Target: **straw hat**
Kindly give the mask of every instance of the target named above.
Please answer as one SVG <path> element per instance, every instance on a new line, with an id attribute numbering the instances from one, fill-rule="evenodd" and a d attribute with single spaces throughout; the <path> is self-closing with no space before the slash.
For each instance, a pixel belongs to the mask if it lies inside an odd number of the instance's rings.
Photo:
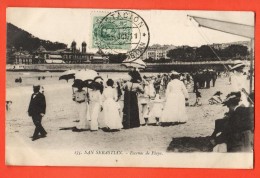
<path id="1" fill-rule="evenodd" d="M 176 75 L 180 75 L 180 73 L 178 73 L 178 72 L 173 70 L 172 72 L 171 70 L 171 74 Z"/>

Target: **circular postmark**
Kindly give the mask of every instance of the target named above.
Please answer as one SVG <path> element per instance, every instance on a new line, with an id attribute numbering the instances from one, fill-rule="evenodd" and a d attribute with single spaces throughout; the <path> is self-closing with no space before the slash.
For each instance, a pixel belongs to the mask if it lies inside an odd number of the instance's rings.
<path id="1" fill-rule="evenodd" d="M 122 51 L 125 51 L 127 56 L 127 60 L 132 61 L 138 59 L 146 50 L 149 44 L 150 38 L 149 28 L 143 18 L 136 13 L 132 11 L 126 10 L 119 10 L 111 12 L 97 22 L 97 28 L 94 29 L 95 43 L 100 49 L 107 49 L 115 53 L 122 53 Z"/>

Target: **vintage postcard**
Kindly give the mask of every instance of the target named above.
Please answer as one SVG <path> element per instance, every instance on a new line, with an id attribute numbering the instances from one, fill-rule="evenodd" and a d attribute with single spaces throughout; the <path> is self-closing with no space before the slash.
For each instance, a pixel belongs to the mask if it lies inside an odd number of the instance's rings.
<path id="1" fill-rule="evenodd" d="M 9 7 L 6 14 L 7 39 L 6 56 L 6 165 L 55 166 L 139 167 L 200 168 L 213 168 L 252 169 L 254 160 L 254 47 L 255 13 L 248 11 L 207 11 L 161 10 L 109 9 L 35 8 Z"/>

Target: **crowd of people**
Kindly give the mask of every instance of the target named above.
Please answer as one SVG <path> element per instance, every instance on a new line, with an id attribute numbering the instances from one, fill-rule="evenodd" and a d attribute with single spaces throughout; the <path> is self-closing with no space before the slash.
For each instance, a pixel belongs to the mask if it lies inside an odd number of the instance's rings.
<path id="1" fill-rule="evenodd" d="M 80 131 L 89 129 L 92 131 L 96 131 L 100 128 L 105 131 L 118 131 L 121 129 L 128 129 L 138 127 L 140 127 L 140 117 L 145 121 L 144 125 L 161 125 L 163 126 L 178 123 L 184 123 L 188 120 L 186 112 L 185 104 L 189 97 L 184 83 L 180 79 L 180 74 L 176 72 L 166 75 L 166 74 L 155 77 L 149 77 L 143 76 L 142 78 L 138 71 L 134 70 L 134 71 L 129 72 L 129 80 L 115 82 L 111 79 L 108 79 L 105 84 L 101 81 L 97 82 L 93 82 L 90 88 L 93 90 L 87 92 L 83 90 L 83 86 L 77 85 L 77 89 L 73 94 L 73 99 L 75 102 L 79 118 L 79 122 L 73 131 Z M 120 103 L 119 102 L 122 95 L 123 105 L 122 110 Z M 165 95 L 165 102 L 162 98 L 162 95 Z"/>
<path id="2" fill-rule="evenodd" d="M 195 105 L 201 105 L 200 101 L 201 95 L 198 88 L 209 88 L 211 81 L 214 88 L 217 77 L 217 73 L 213 70 L 208 70 L 198 71 L 190 74 L 188 73 L 181 74 L 175 71 L 167 74 L 152 76 L 141 76 L 137 69 L 129 72 L 129 79 L 116 81 L 109 79 L 105 81 L 100 77 L 89 85 L 87 90 L 83 84 L 77 84 L 77 90 L 73 92 L 73 101 L 75 101 L 78 117 L 77 125 L 73 129 L 74 132 L 79 132 L 89 130 L 93 132 L 101 129 L 107 132 L 114 132 L 123 129 L 127 129 L 136 128 L 141 126 L 141 119 L 144 120 L 143 125 L 167 126 L 186 123 L 188 119 L 186 111 L 186 107 L 189 96 L 186 85 L 194 81 L 194 93 L 196 93 L 196 101 Z M 229 109 L 222 119 L 215 120 L 215 129 L 211 136 L 211 142 L 214 147 L 212 151 L 221 152 L 247 151 L 252 150 L 253 141 L 254 119 L 253 95 L 247 97 L 249 105 L 244 105 L 241 91 L 235 91 L 228 94 L 226 99 L 222 102 L 221 96 L 222 92 L 218 91 L 209 99 L 209 104 L 217 104 L 221 103 Z M 28 112 L 31 117 L 36 127 L 32 139 L 33 141 L 42 137 L 46 137 L 47 133 L 41 125 L 41 120 L 45 113 L 46 107 L 45 98 L 40 86 L 34 86 L 34 93 L 32 94 Z"/>
<path id="3" fill-rule="evenodd" d="M 212 86 L 214 87 L 218 76 L 216 71 L 212 69 L 206 69 L 202 70 L 203 69 L 191 73 L 192 79 L 193 77 L 194 87 L 193 92 L 195 92 L 195 93 L 201 88 L 209 88 L 211 87 L 210 84 L 212 80 Z"/>

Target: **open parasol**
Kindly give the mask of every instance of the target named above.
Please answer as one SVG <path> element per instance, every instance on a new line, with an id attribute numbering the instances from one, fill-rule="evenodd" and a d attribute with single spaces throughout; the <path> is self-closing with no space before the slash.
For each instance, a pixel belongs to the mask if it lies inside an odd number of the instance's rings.
<path id="1" fill-rule="evenodd" d="M 70 79 L 75 79 L 75 75 L 76 71 L 74 70 L 68 70 L 64 72 L 63 72 L 59 78 L 59 80 L 63 80 L 63 79 L 67 81 Z"/>
<path id="2" fill-rule="evenodd" d="M 92 70 L 82 70 L 78 72 L 75 75 L 75 80 L 73 85 L 71 86 L 76 87 L 78 87 L 79 86 L 91 88 L 91 84 L 98 75 L 96 71 Z"/>

